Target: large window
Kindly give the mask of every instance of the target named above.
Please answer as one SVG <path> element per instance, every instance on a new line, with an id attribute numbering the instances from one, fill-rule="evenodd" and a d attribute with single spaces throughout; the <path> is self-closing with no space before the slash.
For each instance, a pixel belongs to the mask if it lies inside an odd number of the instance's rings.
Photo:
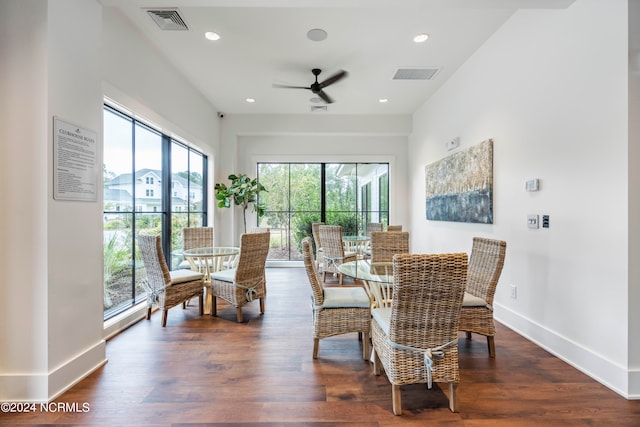
<path id="1" fill-rule="evenodd" d="M 388 164 L 372 163 L 258 163 L 258 180 L 269 190 L 260 194 L 260 203 L 267 210 L 259 226 L 271 228 L 272 239 L 269 258 L 273 260 L 302 260 L 300 241 L 307 236 L 311 236 L 311 223 L 320 221 L 330 224 L 341 225 L 345 234 L 364 234 L 367 222 L 379 222 L 388 223 Z"/>
<path id="2" fill-rule="evenodd" d="M 146 297 L 142 283 L 144 273 L 134 236 L 142 232 L 162 235 L 164 250 L 171 268 L 175 268 L 181 259 L 173 252 L 182 247 L 182 227 L 206 225 L 206 157 L 202 154 L 121 112 L 105 105 L 104 112 L 104 208 L 104 320 L 131 307 Z"/>

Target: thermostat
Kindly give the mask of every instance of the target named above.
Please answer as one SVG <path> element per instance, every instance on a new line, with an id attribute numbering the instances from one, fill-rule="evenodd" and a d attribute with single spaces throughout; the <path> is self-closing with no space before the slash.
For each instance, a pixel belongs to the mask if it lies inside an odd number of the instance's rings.
<path id="1" fill-rule="evenodd" d="M 539 189 L 539 180 L 537 179 L 527 180 L 525 186 L 526 190 L 531 192 L 540 190 Z"/>

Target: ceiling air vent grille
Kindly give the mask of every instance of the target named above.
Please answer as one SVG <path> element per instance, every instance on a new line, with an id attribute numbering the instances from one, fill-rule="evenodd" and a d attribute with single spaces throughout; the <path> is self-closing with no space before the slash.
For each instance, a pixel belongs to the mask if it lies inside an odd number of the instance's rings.
<path id="1" fill-rule="evenodd" d="M 407 67 L 403 68 L 398 68 L 395 73 L 392 79 L 395 80 L 430 80 L 436 75 L 439 70 L 438 68 L 428 67 L 430 68 L 420 67 L 412 67 L 408 68 Z"/>
<path id="2" fill-rule="evenodd" d="M 161 30 L 175 31 L 176 30 L 188 30 L 188 27 L 185 22 L 176 9 L 167 9 L 159 10 L 156 9 L 152 10 L 147 10 L 147 12 L 152 19 L 154 20 Z"/>

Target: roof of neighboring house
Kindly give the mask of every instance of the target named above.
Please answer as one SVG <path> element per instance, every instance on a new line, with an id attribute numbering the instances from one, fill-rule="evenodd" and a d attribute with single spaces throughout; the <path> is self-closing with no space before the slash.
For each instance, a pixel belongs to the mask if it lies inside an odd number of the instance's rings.
<path id="1" fill-rule="evenodd" d="M 104 183 L 105 187 L 112 186 L 133 184 L 132 174 L 126 173 L 117 176 L 110 180 Z M 136 181 L 140 180 L 149 174 L 153 174 L 158 181 L 161 182 L 161 171 L 159 170 L 144 168 L 135 172 L 135 177 Z M 171 178 L 172 182 L 177 182 L 186 188 L 189 184 L 191 189 L 201 189 L 203 185 L 193 182 L 189 183 L 187 179 L 178 174 L 172 174 Z"/>

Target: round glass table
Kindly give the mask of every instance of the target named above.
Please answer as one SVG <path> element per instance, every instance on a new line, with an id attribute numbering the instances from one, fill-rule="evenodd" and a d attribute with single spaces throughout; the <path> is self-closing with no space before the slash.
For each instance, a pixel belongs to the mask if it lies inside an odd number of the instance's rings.
<path id="1" fill-rule="evenodd" d="M 391 262 L 371 263 L 370 259 L 358 259 L 360 260 L 346 262 L 341 264 L 337 267 L 340 273 L 362 281 L 365 288 L 375 308 L 376 307 L 386 307 L 390 306 L 392 297 L 393 275 L 393 266 Z"/>
<path id="2" fill-rule="evenodd" d="M 211 289 L 211 273 L 230 268 L 234 268 L 237 264 L 240 248 L 236 247 L 205 247 L 201 248 L 194 248 L 182 251 L 183 257 L 187 259 L 190 265 L 192 270 L 200 272 L 204 274 L 205 293 L 205 313 L 212 313 L 211 306 L 212 306 Z"/>

